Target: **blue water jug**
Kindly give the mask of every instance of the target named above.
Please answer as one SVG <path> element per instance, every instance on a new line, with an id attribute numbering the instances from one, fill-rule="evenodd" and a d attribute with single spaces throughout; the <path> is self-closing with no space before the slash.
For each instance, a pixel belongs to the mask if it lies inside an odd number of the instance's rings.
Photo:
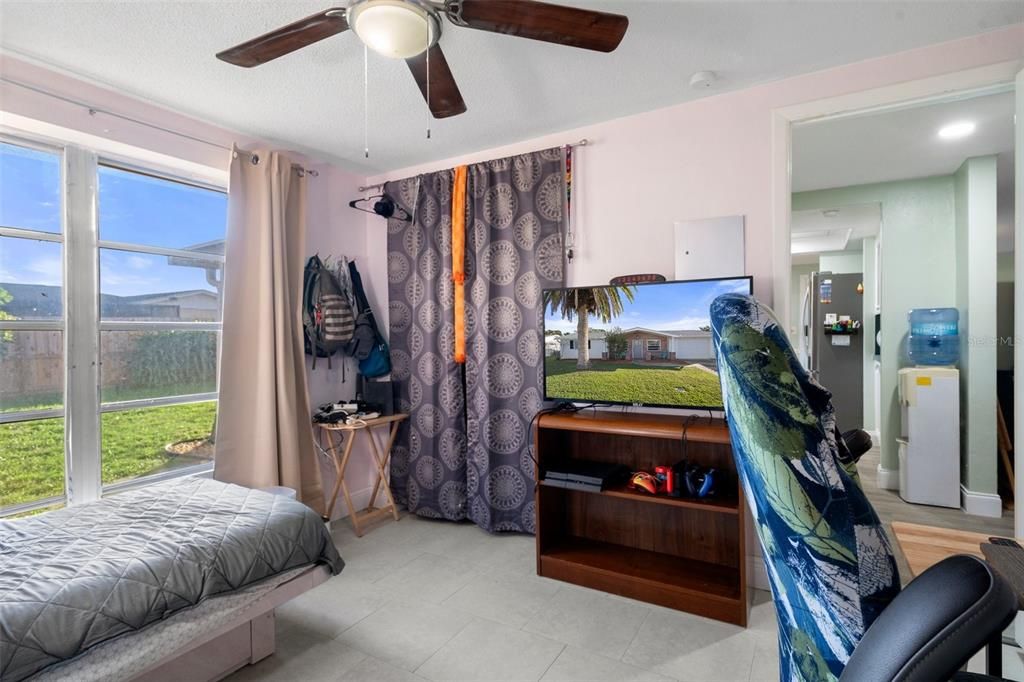
<path id="1" fill-rule="evenodd" d="M 960 341 L 958 331 L 959 312 L 954 308 L 935 308 L 931 309 L 914 309 L 909 312 L 910 333 L 908 341 L 908 353 L 914 363 L 920 365 L 955 365 L 959 359 Z"/>

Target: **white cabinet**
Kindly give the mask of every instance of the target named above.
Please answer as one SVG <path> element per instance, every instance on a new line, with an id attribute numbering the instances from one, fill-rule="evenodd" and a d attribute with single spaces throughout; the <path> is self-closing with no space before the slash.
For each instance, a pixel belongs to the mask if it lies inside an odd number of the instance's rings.
<path id="1" fill-rule="evenodd" d="M 899 495 L 908 502 L 960 508 L 960 440 L 959 373 L 957 369 L 945 367 L 915 367 L 899 370 L 899 394 L 902 416 L 899 443 Z"/>

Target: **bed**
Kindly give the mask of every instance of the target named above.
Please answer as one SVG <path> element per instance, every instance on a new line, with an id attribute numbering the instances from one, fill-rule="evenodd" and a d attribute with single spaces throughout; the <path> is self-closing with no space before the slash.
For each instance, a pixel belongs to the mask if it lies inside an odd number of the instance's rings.
<path id="1" fill-rule="evenodd" d="M 195 476 L 120 494 L 94 502 L 23 519 L 0 522 L 0 678 L 6 682 L 28 679 L 217 679 L 273 652 L 273 608 L 341 571 L 344 565 L 322 520 L 313 510 L 291 499 Z"/>

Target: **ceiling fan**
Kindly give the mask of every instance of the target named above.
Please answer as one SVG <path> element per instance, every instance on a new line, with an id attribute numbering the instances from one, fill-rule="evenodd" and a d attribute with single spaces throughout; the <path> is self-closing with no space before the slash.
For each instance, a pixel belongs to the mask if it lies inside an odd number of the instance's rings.
<path id="1" fill-rule="evenodd" d="M 352 0 L 346 7 L 330 8 L 218 53 L 216 58 L 243 67 L 257 66 L 351 28 L 367 47 L 384 56 L 406 61 L 434 117 L 445 118 L 466 112 L 466 106 L 439 44 L 443 15 L 454 25 L 603 52 L 611 52 L 619 45 L 628 26 L 628 18 L 621 15 L 563 6 L 530 0 Z"/>

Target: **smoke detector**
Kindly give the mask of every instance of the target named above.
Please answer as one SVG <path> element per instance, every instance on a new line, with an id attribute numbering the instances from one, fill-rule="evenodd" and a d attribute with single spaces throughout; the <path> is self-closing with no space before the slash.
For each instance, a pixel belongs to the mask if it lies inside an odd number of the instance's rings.
<path id="1" fill-rule="evenodd" d="M 715 73 L 711 71 L 698 71 L 691 76 L 690 81 L 691 88 L 699 90 L 709 89 L 716 83 L 717 77 Z"/>

